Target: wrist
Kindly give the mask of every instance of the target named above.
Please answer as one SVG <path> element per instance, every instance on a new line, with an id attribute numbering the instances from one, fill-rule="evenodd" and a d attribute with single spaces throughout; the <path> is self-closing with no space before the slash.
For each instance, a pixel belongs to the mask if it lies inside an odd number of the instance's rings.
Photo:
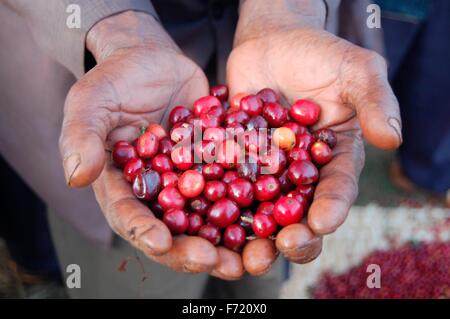
<path id="1" fill-rule="evenodd" d="M 326 20 L 327 10 L 326 1 L 310 0 L 282 0 L 278 1 L 268 0 L 241 0 L 240 5 L 240 15 L 235 37 L 234 47 L 248 40 L 265 36 L 271 33 L 304 28 L 324 29 Z"/>
<path id="2" fill-rule="evenodd" d="M 146 13 L 135 11 L 127 11 L 105 18 L 94 25 L 88 33 L 86 39 L 86 48 L 91 52 L 98 63 L 104 60 L 116 51 L 121 49 L 132 48 L 165 49 L 172 50 L 178 53 L 179 49 L 157 20 L 152 16 Z"/>

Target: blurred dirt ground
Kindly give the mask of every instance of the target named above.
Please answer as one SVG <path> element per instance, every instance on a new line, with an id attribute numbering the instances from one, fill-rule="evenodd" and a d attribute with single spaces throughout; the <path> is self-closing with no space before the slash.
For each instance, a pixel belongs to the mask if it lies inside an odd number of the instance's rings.
<path id="1" fill-rule="evenodd" d="M 354 206 L 351 211 L 345 223 L 334 234 L 324 237 L 323 250 L 320 256 L 311 263 L 304 265 L 292 265 L 290 278 L 284 285 L 281 291 L 281 298 L 309 298 L 311 289 L 319 279 L 320 275 L 326 271 L 330 271 L 335 275 L 341 274 L 358 265 L 367 256 L 376 250 L 387 250 L 399 247 L 408 242 L 418 243 L 423 242 L 428 243 L 437 241 L 450 243 L 450 210 L 428 206 L 417 208 L 400 207 L 394 208 L 384 208 L 375 204 L 371 204 L 367 206 Z"/>
<path id="2" fill-rule="evenodd" d="M 295 265 L 291 267 L 290 277 L 283 286 L 281 292 L 281 298 L 309 298 L 309 289 L 318 279 L 322 271 L 329 270 L 338 273 L 342 272 L 357 264 L 374 249 L 386 249 L 408 241 L 432 241 L 437 239 L 450 242 L 450 210 L 438 206 L 425 192 L 406 193 L 393 186 L 389 178 L 389 167 L 395 157 L 395 153 L 379 151 L 371 147 L 366 147 L 366 164 L 360 182 L 360 194 L 345 223 L 337 232 L 325 238 L 323 251 L 320 257 L 308 265 Z M 0 239 L 0 298 L 65 298 L 66 294 L 59 284 L 53 282 L 30 285 L 22 285 L 17 275 L 9 266 L 7 251 Z"/>
<path id="3" fill-rule="evenodd" d="M 407 242 L 426 242 L 439 241 L 450 242 L 450 210 L 443 207 L 442 203 L 424 191 L 405 192 L 395 187 L 391 182 L 389 176 L 390 165 L 395 159 L 395 153 L 381 151 L 366 145 L 366 165 L 360 179 L 360 194 L 345 223 L 333 234 L 324 237 L 323 252 L 316 260 L 306 265 L 292 265 L 290 277 L 283 286 L 281 292 L 281 298 L 309 298 L 311 289 L 324 271 L 340 274 L 359 264 L 367 255 L 376 250 L 385 250 L 397 247 Z"/>

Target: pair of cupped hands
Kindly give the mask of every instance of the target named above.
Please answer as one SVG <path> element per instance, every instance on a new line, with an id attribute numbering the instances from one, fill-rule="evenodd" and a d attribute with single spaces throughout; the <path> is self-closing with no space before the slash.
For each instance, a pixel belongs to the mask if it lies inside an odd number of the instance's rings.
<path id="1" fill-rule="evenodd" d="M 231 96 L 239 92 L 253 93 L 267 86 L 276 90 L 286 105 L 299 98 L 309 98 L 319 104 L 322 110 L 320 121 L 314 128 L 331 127 L 338 133 L 338 140 L 333 160 L 321 170 L 320 180 L 305 223 L 292 225 L 281 230 L 275 242 L 268 239 L 259 239 L 249 242 L 241 255 L 222 247 L 215 247 L 206 240 L 191 236 L 172 237 L 166 226 L 154 216 L 148 207 L 133 196 L 131 188 L 119 171 L 111 165 L 108 151 L 116 140 L 133 140 L 139 133 L 139 128 L 155 121 L 166 125 L 170 108 L 178 105 L 191 106 L 194 100 L 209 93 L 208 81 L 202 70 L 179 49 L 155 19 L 145 13 L 127 12 L 100 22 L 87 34 L 87 47 L 96 59 L 98 64 L 73 85 L 66 99 L 60 146 L 67 183 L 72 187 L 82 187 L 92 184 L 98 202 L 111 228 L 119 235 L 150 258 L 177 271 L 206 272 L 223 279 L 232 280 L 241 278 L 247 272 L 257 276 L 266 273 L 277 257 L 277 250 L 293 263 L 308 263 L 321 253 L 323 235 L 333 232 L 343 223 L 358 192 L 358 179 L 364 163 L 364 148 L 362 136 L 375 146 L 385 149 L 393 149 L 401 144 L 401 123 L 397 101 L 387 81 L 385 62 L 380 56 L 317 28 L 295 28 L 268 32 L 263 36 L 237 40 L 227 63 L 227 81 Z"/>

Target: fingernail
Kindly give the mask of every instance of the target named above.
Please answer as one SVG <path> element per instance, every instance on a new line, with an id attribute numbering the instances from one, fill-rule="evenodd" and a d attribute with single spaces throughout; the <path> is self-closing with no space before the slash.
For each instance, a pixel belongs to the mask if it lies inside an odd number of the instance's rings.
<path id="1" fill-rule="evenodd" d="M 67 185 L 71 186 L 71 183 L 72 179 L 76 172 L 81 162 L 81 160 L 79 154 L 72 154 L 64 159 L 63 162 L 65 177 Z"/>
<path id="2" fill-rule="evenodd" d="M 401 144 L 403 140 L 402 141 L 401 125 L 399 120 L 393 117 L 390 117 L 388 120 L 389 125 L 393 128 L 397 135 L 400 143 Z"/>
<path id="3" fill-rule="evenodd" d="M 139 236 L 139 240 L 145 247 L 151 255 L 158 256 L 162 255 L 170 249 L 171 245 L 171 241 L 165 240 L 166 236 L 162 233 L 156 225 L 151 225 L 144 233 Z"/>
<path id="4" fill-rule="evenodd" d="M 140 239 L 140 240 L 149 254 L 157 256 L 162 255 L 159 251 L 154 249 L 154 244 L 152 239 L 147 236 L 142 236 Z"/>
<path id="5" fill-rule="evenodd" d="M 317 237 L 309 241 L 300 247 L 297 248 L 297 252 L 306 252 L 309 250 L 313 250 L 317 248 L 317 245 L 320 245 L 322 238 L 323 237 Z"/>
<path id="6" fill-rule="evenodd" d="M 302 264 L 311 262 L 313 260 L 319 256 L 322 249 L 322 245 L 321 243 L 322 237 L 317 237 L 313 239 L 304 244 L 303 246 L 299 247 L 292 251 L 292 254 L 289 256 L 291 261 Z"/>

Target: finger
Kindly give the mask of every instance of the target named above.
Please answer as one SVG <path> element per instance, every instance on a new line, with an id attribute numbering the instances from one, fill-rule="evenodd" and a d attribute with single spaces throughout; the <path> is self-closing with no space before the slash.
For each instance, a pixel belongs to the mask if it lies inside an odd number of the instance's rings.
<path id="1" fill-rule="evenodd" d="M 322 249 L 322 237 L 316 236 L 305 224 L 292 224 L 282 229 L 278 234 L 276 240 L 276 247 L 286 258 L 292 262 L 300 264 L 308 263 L 318 257 Z"/>
<path id="2" fill-rule="evenodd" d="M 106 108 L 93 107 L 92 104 L 95 100 L 82 90 L 78 89 L 80 85 L 76 85 L 71 89 L 66 100 L 64 117 L 59 144 L 67 184 L 72 187 L 81 187 L 86 186 L 93 182 L 100 174 L 103 168 L 105 161 L 105 157 L 104 146 L 107 134 L 112 128 L 111 117 Z"/>
<path id="3" fill-rule="evenodd" d="M 195 68 L 194 73 L 189 75 L 190 80 L 184 83 L 184 84 L 178 95 L 174 96 L 172 94 L 172 98 L 167 105 L 161 118 L 161 124 L 165 127 L 169 127 L 169 118 L 170 112 L 174 107 L 178 105 L 182 105 L 190 109 L 192 109 L 194 102 L 199 98 L 205 96 L 209 94 L 209 85 L 208 80 L 206 76 L 200 68 Z"/>
<path id="4" fill-rule="evenodd" d="M 225 280 L 237 280 L 241 278 L 244 274 L 244 267 L 242 261 L 241 255 L 239 253 L 235 252 L 223 247 L 217 247 L 217 250 L 219 259 L 217 264 L 211 272 L 211 275 L 219 278 Z"/>
<path id="5" fill-rule="evenodd" d="M 277 251 L 275 245 L 273 241 L 268 239 L 256 239 L 248 242 L 244 248 L 242 255 L 243 263 L 245 270 L 252 275 L 258 276 L 267 273 L 270 269 L 273 263 L 277 257 Z"/>
<path id="6" fill-rule="evenodd" d="M 173 238 L 165 224 L 154 216 L 148 208 L 133 196 L 130 185 L 123 178 L 121 172 L 114 167 L 111 163 L 107 163 L 104 170 L 93 185 L 96 197 L 108 222 L 114 231 L 137 248 L 141 250 L 150 258 L 177 271 L 192 272 L 210 272 L 218 262 L 219 257 L 215 247 L 208 241 L 198 237 L 180 236 Z"/>
<path id="7" fill-rule="evenodd" d="M 108 163 L 98 179 L 94 182 L 93 186 L 96 197 L 108 223 L 115 232 L 134 246 L 148 255 L 160 255 L 166 253 L 172 247 L 172 237 L 168 229 L 164 223 L 156 218 L 147 207 L 133 196 L 130 185 L 123 178 L 121 172 Z"/>
<path id="8" fill-rule="evenodd" d="M 353 202 L 356 198 L 358 191 L 358 179 L 364 163 L 364 152 L 363 143 L 358 131 L 343 133 L 338 134 L 338 144 L 334 150 L 333 158 L 331 162 L 321 168 L 319 182 L 316 189 L 313 201 L 308 213 L 308 226 L 317 234 L 325 234 L 333 232 L 343 223 Z"/>
<path id="9" fill-rule="evenodd" d="M 387 75 L 387 68 L 384 59 L 379 55 L 371 51 L 361 49 L 354 52 L 357 57 L 346 58 L 346 65 L 343 69 L 347 79 L 344 89 L 344 100 L 355 108 L 364 136 L 370 143 L 377 147 L 384 149 L 395 149 L 402 143 L 401 120 L 398 102 L 388 82 Z"/>
<path id="10" fill-rule="evenodd" d="M 215 268 L 219 261 L 219 255 L 217 249 L 208 241 L 202 238 L 194 236 L 178 236 L 173 238 L 173 244 L 170 250 L 166 254 L 159 256 L 149 256 L 154 260 L 175 270 L 181 272 L 189 272 L 193 273 L 210 272 Z"/>

